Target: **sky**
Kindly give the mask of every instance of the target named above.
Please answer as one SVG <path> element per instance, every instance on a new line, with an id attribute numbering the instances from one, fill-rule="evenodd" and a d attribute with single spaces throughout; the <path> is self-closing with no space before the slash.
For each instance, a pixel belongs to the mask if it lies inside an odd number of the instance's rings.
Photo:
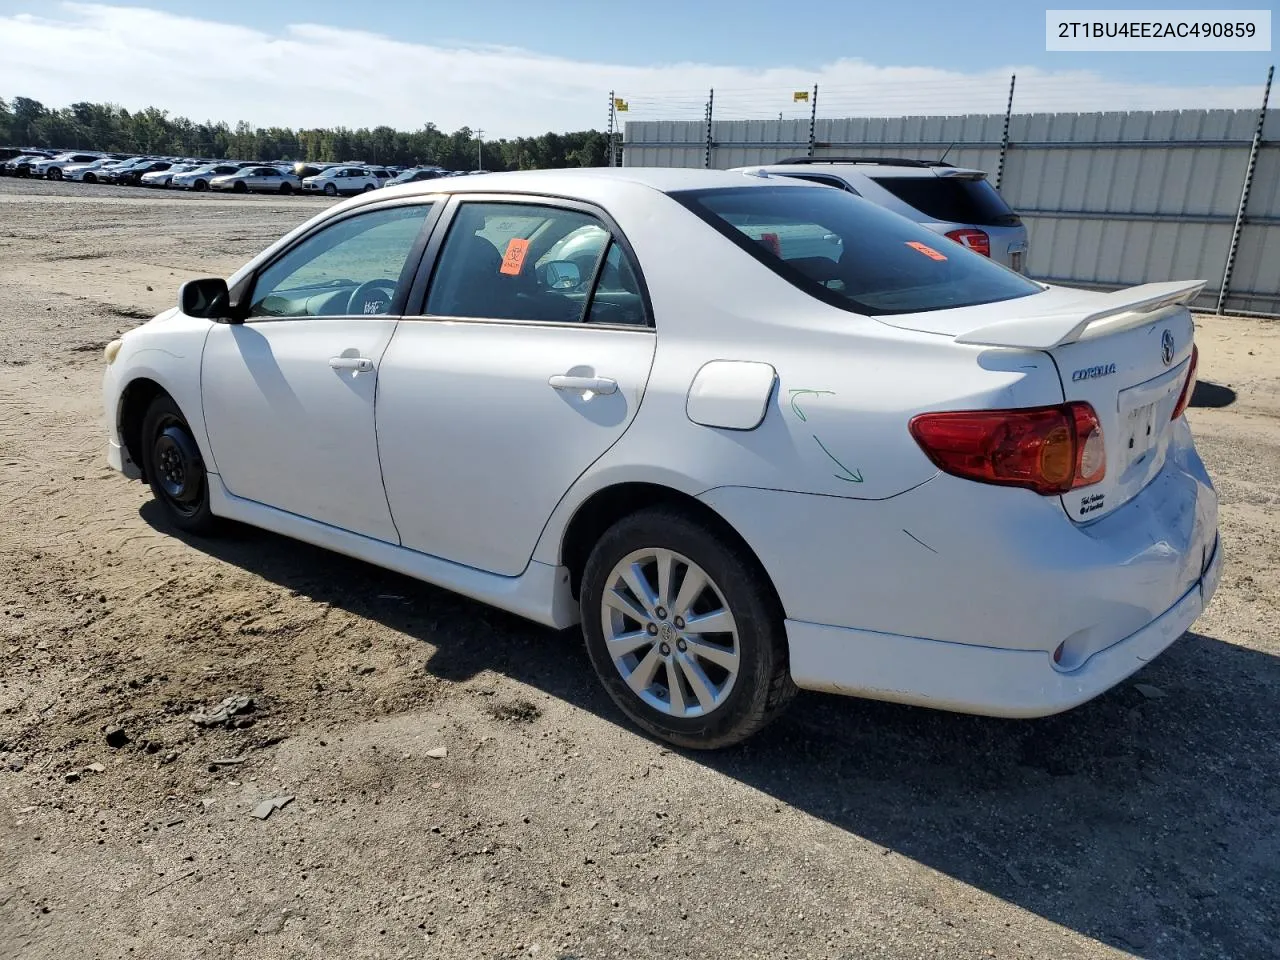
<path id="1" fill-rule="evenodd" d="M 0 0 L 0 97 L 28 96 L 55 107 L 82 100 L 115 102 L 133 110 L 150 105 L 197 120 L 247 121 L 258 126 L 391 126 L 409 130 L 430 122 L 449 132 L 465 125 L 493 137 L 606 127 L 610 90 L 631 106 L 619 119 L 701 119 L 712 87 L 716 119 L 808 118 L 809 106 L 793 101 L 793 91 L 818 86 L 819 117 L 1003 112 L 1012 73 L 1017 75 L 1014 112 L 1218 107 L 1257 108 L 1272 53 L 1077 53 L 1045 52 L 1045 5 L 917 0 L 910 3 L 753 0 L 650 0 L 633 4 L 604 0 L 448 0 L 204 0 L 138 0 L 132 5 Z"/>

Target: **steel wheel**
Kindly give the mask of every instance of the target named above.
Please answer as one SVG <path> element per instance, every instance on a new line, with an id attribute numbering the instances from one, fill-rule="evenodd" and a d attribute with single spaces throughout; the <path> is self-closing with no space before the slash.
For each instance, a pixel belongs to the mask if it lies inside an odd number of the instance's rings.
<path id="1" fill-rule="evenodd" d="M 173 509 L 185 516 L 193 516 L 199 509 L 203 493 L 204 467 L 198 449 L 183 423 L 175 417 L 167 416 L 160 421 L 152 450 L 152 463 L 156 472 L 156 480 L 163 494 Z"/>
<path id="2" fill-rule="evenodd" d="M 138 435 L 144 474 L 154 496 L 172 523 L 180 529 L 191 533 L 206 534 L 216 531 L 217 521 L 210 508 L 210 485 L 200 449 L 181 411 L 169 395 L 161 394 L 151 402 L 144 417 Z"/>
<path id="3" fill-rule="evenodd" d="M 605 644 L 622 679 L 648 705 L 673 718 L 700 717 L 713 711 L 731 694 L 738 677 L 741 659 L 737 624 L 721 591 L 704 569 L 676 551 L 657 548 L 634 551 L 615 565 L 608 578 L 601 613 Z"/>

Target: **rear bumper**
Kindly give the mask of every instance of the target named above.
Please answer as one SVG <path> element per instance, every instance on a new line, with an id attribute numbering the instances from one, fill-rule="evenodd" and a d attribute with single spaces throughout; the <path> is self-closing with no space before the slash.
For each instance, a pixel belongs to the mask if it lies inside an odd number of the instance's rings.
<path id="1" fill-rule="evenodd" d="M 1111 689 L 1159 655 L 1190 628 L 1216 592 L 1223 564 L 1223 550 L 1219 539 L 1205 574 L 1171 608 L 1131 635 L 1095 653 L 1072 671 L 1059 670 L 1044 651 L 965 645 L 791 620 L 787 621 L 792 677 L 801 688 L 917 705 L 959 712 L 1018 718 L 1046 716 L 1071 709 Z"/>

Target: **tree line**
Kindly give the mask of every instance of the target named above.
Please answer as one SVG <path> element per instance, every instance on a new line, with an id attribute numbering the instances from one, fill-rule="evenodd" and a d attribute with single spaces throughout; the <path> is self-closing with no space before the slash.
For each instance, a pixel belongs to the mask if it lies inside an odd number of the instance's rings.
<path id="1" fill-rule="evenodd" d="M 449 169 L 485 169 L 494 171 L 607 165 L 608 134 L 593 130 L 480 142 L 468 126 L 447 134 L 429 122 L 416 131 L 400 131 L 387 126 L 353 129 L 343 127 L 298 129 L 283 127 L 256 128 L 247 123 L 197 122 L 151 107 L 132 112 L 116 104 L 81 102 L 53 109 L 24 96 L 8 101 L 0 97 L 0 145 L 75 149 L 101 152 L 253 160 L 357 161 L 393 165 L 436 165 Z"/>

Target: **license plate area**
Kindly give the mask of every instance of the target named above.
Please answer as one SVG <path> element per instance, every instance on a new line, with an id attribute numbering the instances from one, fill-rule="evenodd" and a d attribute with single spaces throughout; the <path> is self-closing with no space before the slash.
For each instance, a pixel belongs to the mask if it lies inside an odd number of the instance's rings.
<path id="1" fill-rule="evenodd" d="M 1129 410 L 1123 422 L 1121 435 L 1123 464 L 1126 471 L 1139 463 L 1148 456 L 1158 441 L 1156 415 L 1161 404 L 1157 402 L 1150 402 Z"/>

